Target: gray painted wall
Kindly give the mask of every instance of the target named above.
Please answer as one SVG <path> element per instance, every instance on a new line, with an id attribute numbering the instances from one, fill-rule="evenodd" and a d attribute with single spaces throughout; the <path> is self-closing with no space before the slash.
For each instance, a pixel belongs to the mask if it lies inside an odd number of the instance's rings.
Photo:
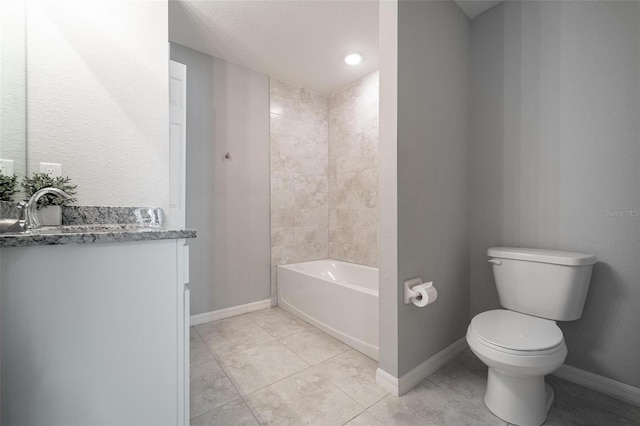
<path id="1" fill-rule="evenodd" d="M 171 48 L 171 59 L 187 65 L 187 201 L 186 227 L 198 229 L 198 237 L 188 242 L 190 248 L 190 282 L 192 315 L 268 299 L 270 294 L 269 165 L 269 81 L 267 76 L 172 43 Z M 232 155 L 231 161 L 223 159 L 227 150 Z"/>
<path id="2" fill-rule="evenodd" d="M 468 82 L 470 25 L 467 16 L 451 1 L 400 1 L 398 8 L 398 137 L 397 143 L 398 215 L 398 267 L 397 286 L 401 287 L 404 280 L 418 276 L 427 281 L 433 280 L 439 295 L 436 303 L 423 308 L 402 304 L 402 296 L 398 301 L 398 372 L 400 376 L 465 335 L 469 320 L 468 167 Z"/>
<path id="3" fill-rule="evenodd" d="M 640 317 L 640 166 L 640 2 L 505 2 L 475 19 L 472 25 L 472 80 L 470 141 L 471 263 L 471 314 L 498 307 L 496 291 L 485 253 L 488 246 L 501 245 L 571 250 L 596 254 L 600 262 L 595 266 L 583 317 L 579 321 L 560 323 L 569 349 L 567 364 L 635 386 L 640 386 L 640 340 L 638 332 Z"/>

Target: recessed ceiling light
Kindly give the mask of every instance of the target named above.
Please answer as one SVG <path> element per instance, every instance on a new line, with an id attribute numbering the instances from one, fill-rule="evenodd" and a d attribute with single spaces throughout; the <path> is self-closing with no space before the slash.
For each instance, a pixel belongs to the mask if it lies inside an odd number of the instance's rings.
<path id="1" fill-rule="evenodd" d="M 361 55 L 357 53 L 351 53 L 344 58 L 345 63 L 349 64 L 350 65 L 356 65 L 360 63 L 361 63 L 362 59 L 362 55 Z"/>

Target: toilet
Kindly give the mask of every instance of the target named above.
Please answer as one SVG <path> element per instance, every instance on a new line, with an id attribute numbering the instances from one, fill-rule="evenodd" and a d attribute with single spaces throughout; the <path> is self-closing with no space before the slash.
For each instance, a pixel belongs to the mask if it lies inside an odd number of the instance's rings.
<path id="1" fill-rule="evenodd" d="M 466 339 L 470 348 L 478 358 L 488 366 L 488 382 L 484 400 L 487 406 L 496 416 L 509 423 L 521 426 L 537 426 L 543 424 L 553 401 L 553 391 L 544 381 L 544 376 L 551 373 L 562 365 L 567 355 L 567 349 L 562 332 L 555 322 L 576 320 L 581 317 L 589 286 L 593 265 L 597 260 L 595 256 L 586 254 L 548 250 L 501 247 L 489 248 L 487 254 L 492 267 L 500 303 L 503 308 L 480 313 L 473 318 L 467 330 Z"/>

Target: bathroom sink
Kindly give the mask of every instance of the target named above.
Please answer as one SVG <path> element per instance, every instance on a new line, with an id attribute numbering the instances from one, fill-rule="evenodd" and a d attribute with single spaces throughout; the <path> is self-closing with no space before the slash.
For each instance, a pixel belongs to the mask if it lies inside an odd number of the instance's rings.
<path id="1" fill-rule="evenodd" d="M 0 234 L 5 233 L 24 233 L 25 227 L 24 221 L 22 221 L 15 219 L 0 219 Z"/>

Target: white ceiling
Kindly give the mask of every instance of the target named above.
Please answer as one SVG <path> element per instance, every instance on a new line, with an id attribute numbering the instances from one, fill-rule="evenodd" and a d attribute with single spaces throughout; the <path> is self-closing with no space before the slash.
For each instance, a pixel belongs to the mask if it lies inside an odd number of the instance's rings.
<path id="1" fill-rule="evenodd" d="M 502 2 L 502 0 L 455 0 L 458 5 L 467 15 L 471 20 L 485 11 Z"/>
<path id="2" fill-rule="evenodd" d="M 169 8 L 169 40 L 174 42 L 269 75 L 292 84 L 326 95 L 332 94 L 378 69 L 378 0 L 352 1 L 287 1 L 171 0 Z M 344 63 L 344 57 L 351 52 L 361 53 L 364 59 L 360 65 L 350 66 Z"/>
<path id="3" fill-rule="evenodd" d="M 169 37 L 171 41 L 266 74 L 289 83 L 326 95 L 333 94 L 368 74 L 378 69 L 378 25 L 379 19 L 378 0 L 204 0 L 169 0 Z M 500 2 L 500 0 L 454 0 L 471 19 Z M 360 65 L 350 66 L 344 63 L 344 57 L 351 52 L 361 53 L 365 59 Z"/>

